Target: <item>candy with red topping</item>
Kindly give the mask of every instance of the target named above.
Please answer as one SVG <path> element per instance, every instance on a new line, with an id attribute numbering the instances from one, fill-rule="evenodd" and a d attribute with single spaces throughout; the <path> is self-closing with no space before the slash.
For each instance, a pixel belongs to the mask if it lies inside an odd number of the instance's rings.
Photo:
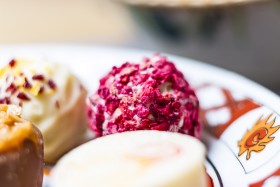
<path id="1" fill-rule="evenodd" d="M 74 146 L 78 144 L 83 137 L 87 127 L 85 122 L 85 116 L 83 115 L 85 108 L 86 91 L 82 87 L 80 82 L 63 66 L 48 61 L 20 59 L 14 59 L 7 65 L 0 69 L 0 104 L 14 104 L 22 107 L 22 116 L 36 125 L 42 132 L 44 139 L 45 162 L 55 162 L 57 158 Z"/>
<path id="2" fill-rule="evenodd" d="M 92 130 L 98 136 L 106 135 L 125 131 L 144 130 L 156 130 L 178 132 L 194 136 L 199 138 L 200 132 L 200 125 L 198 121 L 198 100 L 193 90 L 185 79 L 182 73 L 177 69 L 173 63 L 163 56 L 157 55 L 151 58 L 145 58 L 140 64 L 136 64 L 127 62 L 120 67 L 113 67 L 111 71 L 104 77 L 100 81 L 100 85 L 96 93 L 91 96 L 87 101 L 88 110 L 87 111 L 89 125 Z"/>

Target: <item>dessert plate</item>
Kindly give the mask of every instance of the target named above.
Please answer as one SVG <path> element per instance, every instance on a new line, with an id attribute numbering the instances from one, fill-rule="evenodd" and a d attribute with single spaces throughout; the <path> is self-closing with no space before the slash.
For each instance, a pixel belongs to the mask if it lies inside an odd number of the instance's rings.
<path id="1" fill-rule="evenodd" d="M 280 185 L 280 117 L 278 113 L 280 110 L 280 98 L 275 94 L 263 87 L 237 74 L 193 60 L 174 56 L 166 54 L 184 74 L 187 79 L 195 89 L 200 101 L 201 111 L 201 120 L 204 127 L 204 132 L 202 136 L 203 141 L 208 148 L 206 168 L 210 178 L 209 182 L 209 186 L 220 187 L 226 186 L 227 187 L 272 187 Z M 138 62 L 145 56 L 151 56 L 155 52 L 136 50 L 105 47 L 53 45 L 19 45 L 15 46 L 4 46 L 0 47 L 0 65 L 4 65 L 12 58 L 17 57 L 40 58 L 46 58 L 67 65 L 72 71 L 84 83 L 90 94 L 96 89 L 99 83 L 99 79 L 115 65 L 117 66 L 127 61 Z M 47 176 L 44 184 L 47 186 Z"/>

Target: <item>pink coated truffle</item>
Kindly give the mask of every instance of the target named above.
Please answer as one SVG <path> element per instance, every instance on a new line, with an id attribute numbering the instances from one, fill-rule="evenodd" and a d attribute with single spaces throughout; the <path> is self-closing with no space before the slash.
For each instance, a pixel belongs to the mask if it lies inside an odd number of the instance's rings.
<path id="1" fill-rule="evenodd" d="M 140 64 L 136 64 L 127 62 L 120 67 L 113 67 L 111 71 L 104 77 L 100 81 L 100 85 L 96 93 L 87 99 L 87 110 L 88 122 L 91 129 L 97 136 L 101 136 L 120 132 L 140 130 L 156 130 L 178 132 L 200 138 L 200 124 L 198 120 L 198 111 L 199 109 L 198 100 L 193 90 L 185 79 L 183 75 L 175 66 L 172 62 L 168 61 L 165 56 L 156 55 L 151 58 L 145 58 Z"/>

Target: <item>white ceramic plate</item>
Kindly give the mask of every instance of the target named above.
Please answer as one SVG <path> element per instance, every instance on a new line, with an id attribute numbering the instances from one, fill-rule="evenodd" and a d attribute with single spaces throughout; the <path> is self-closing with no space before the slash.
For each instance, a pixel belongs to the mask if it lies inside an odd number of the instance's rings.
<path id="1" fill-rule="evenodd" d="M 215 187 L 223 186 L 227 187 L 231 186 L 236 187 L 258 187 L 265 186 L 273 187 L 280 184 L 280 130 L 278 130 L 280 123 L 280 117 L 277 112 L 280 111 L 280 101 L 279 97 L 265 88 L 243 77 L 231 72 L 189 59 L 166 55 L 184 74 L 191 84 L 195 89 L 200 100 L 201 108 L 201 119 L 205 127 L 205 131 L 203 135 L 203 140 L 208 148 L 207 162 L 206 163 L 207 170 L 213 181 Z M 6 64 L 12 58 L 16 57 L 47 58 L 66 65 L 77 75 L 88 89 L 89 93 L 93 93 L 98 86 L 99 80 L 114 65 L 118 66 L 127 61 L 138 62 L 145 56 L 151 56 L 153 52 L 125 49 L 103 47 L 54 45 L 23 45 L 21 46 L 4 46 L 0 47 L 0 65 Z"/>

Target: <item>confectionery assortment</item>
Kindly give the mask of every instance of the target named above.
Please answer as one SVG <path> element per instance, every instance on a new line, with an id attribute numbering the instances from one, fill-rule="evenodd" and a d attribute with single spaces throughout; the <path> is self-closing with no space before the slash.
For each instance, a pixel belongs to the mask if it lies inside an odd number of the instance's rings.
<path id="1" fill-rule="evenodd" d="M 0 181 L 1 181 L 0 185 L 4 187 L 38 187 L 42 186 L 43 176 L 43 168 L 44 164 L 43 157 L 43 138 L 40 132 L 32 123 L 21 118 L 21 108 L 17 106 L 13 105 L 0 105 Z"/>
<path id="2" fill-rule="evenodd" d="M 35 187 L 42 186 L 43 164 L 55 164 L 50 176 L 51 187 L 97 186 L 101 187 L 126 186 L 144 187 L 148 186 L 161 187 L 185 187 L 206 186 L 206 177 L 204 165 L 205 149 L 200 140 L 201 126 L 198 119 L 199 103 L 194 91 L 179 70 L 165 57 L 157 54 L 149 58 L 143 58 L 140 63 L 127 62 L 119 67 L 114 67 L 100 80 L 100 84 L 96 92 L 87 97 L 87 92 L 78 79 L 65 67 L 47 60 L 16 58 L 0 69 L 0 109 L 0 182 L 4 181 L 5 186 L 10 187 L 26 186 Z M 89 132 L 94 134 L 94 139 L 80 146 Z"/>

